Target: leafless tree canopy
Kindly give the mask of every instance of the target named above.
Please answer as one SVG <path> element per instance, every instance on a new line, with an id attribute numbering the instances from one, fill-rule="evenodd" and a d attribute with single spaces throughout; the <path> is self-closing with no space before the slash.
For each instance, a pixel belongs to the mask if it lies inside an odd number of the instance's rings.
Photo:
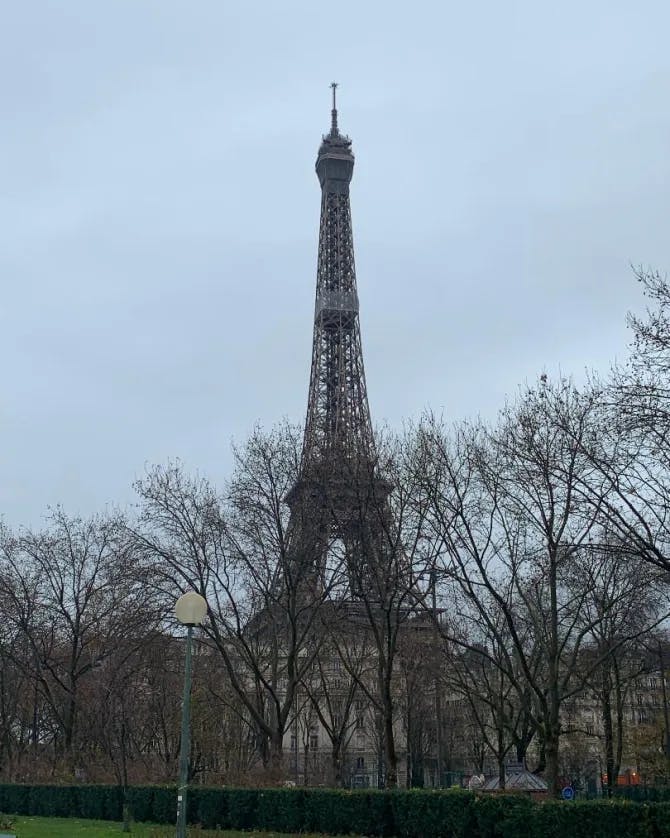
<path id="1" fill-rule="evenodd" d="M 443 782 L 447 771 L 479 772 L 492 765 L 502 785 L 510 761 L 544 774 L 554 793 L 566 775 L 570 737 L 590 735 L 576 709 L 588 701 L 600 721 L 603 774 L 612 786 L 635 739 L 628 707 L 641 677 L 664 670 L 670 497 L 670 288 L 662 276 L 638 273 L 651 305 L 646 317 L 629 319 L 634 339 L 629 363 L 579 389 L 569 380 L 541 378 L 507 403 L 495 422 L 472 421 L 451 425 L 429 414 L 400 434 L 378 433 L 368 474 L 353 466 L 338 475 L 347 498 L 346 542 L 337 536 L 338 505 L 325 509 L 324 500 L 289 505 L 301 472 L 301 431 L 285 422 L 268 432 L 258 429 L 234 451 L 234 468 L 220 488 L 176 462 L 152 467 L 136 485 L 137 503 L 132 509 L 83 520 L 54 509 L 39 531 L 0 530 L 0 769 L 9 780 L 57 777 L 129 781 L 172 779 L 178 750 L 183 644 L 171 612 L 179 593 L 195 589 L 208 600 L 208 614 L 198 638 L 194 667 L 192 776 L 201 781 L 346 783 L 373 770 L 378 784 Z M 661 719 L 665 756 L 669 740 L 667 719 Z"/>

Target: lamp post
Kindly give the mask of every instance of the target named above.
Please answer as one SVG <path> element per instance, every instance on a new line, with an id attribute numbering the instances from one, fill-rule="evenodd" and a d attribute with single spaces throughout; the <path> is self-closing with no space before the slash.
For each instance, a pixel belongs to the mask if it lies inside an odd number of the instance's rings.
<path id="1" fill-rule="evenodd" d="M 207 613 L 207 603 L 205 599 L 195 592 L 188 592 L 179 597 L 175 606 L 175 614 L 178 621 L 187 627 L 184 686 L 182 709 L 181 741 L 179 767 L 179 779 L 177 801 L 177 823 L 176 838 L 186 838 L 187 787 L 188 783 L 188 769 L 190 749 L 190 706 L 191 684 L 192 632 L 194 627 L 201 624 Z"/>

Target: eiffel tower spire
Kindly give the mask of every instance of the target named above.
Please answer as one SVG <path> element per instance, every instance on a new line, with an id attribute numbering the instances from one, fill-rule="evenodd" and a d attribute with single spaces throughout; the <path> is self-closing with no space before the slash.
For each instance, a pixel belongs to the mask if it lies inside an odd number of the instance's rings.
<path id="1" fill-rule="evenodd" d="M 331 135 L 336 137 L 339 133 L 338 126 L 338 119 L 336 99 L 336 91 L 339 83 L 334 82 L 331 83 L 332 95 L 331 125 Z"/>

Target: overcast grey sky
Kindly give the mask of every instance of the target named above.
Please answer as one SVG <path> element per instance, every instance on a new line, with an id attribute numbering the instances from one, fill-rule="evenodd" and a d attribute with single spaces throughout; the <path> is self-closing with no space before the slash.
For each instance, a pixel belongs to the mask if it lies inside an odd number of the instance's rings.
<path id="1" fill-rule="evenodd" d="M 3 366 L 0 408 L 0 513 L 10 525 L 37 524 L 50 503 L 84 515 L 132 499 L 131 483 L 147 464 L 176 457 L 220 483 L 228 472 L 230 438 L 244 439 L 256 421 L 269 426 L 284 416 L 302 422 L 307 396 L 320 191 L 313 167 L 320 136 L 329 126 L 329 82 L 340 81 L 340 127 L 353 138 L 356 157 L 352 199 L 364 352 L 373 420 L 397 426 L 429 405 L 453 418 L 493 414 L 518 384 L 545 371 L 581 374 L 586 367 L 602 370 L 626 353 L 625 311 L 644 307 L 629 263 L 668 269 L 670 198 L 670 3 L 659 2 L 348 2 L 116 0 L 112 2 L 3 0 L 1 9 L 0 258 L 0 347 Z"/>

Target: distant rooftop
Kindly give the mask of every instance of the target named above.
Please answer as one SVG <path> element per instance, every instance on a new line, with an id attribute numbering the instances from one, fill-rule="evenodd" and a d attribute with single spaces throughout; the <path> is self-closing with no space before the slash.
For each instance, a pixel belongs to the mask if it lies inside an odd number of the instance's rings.
<path id="1" fill-rule="evenodd" d="M 522 768 L 507 768 L 506 775 L 505 790 L 536 791 L 547 791 L 548 787 L 544 780 L 536 775 Z M 487 781 L 482 788 L 483 791 L 491 791 L 500 789 L 500 784 L 499 777 L 495 776 Z"/>

